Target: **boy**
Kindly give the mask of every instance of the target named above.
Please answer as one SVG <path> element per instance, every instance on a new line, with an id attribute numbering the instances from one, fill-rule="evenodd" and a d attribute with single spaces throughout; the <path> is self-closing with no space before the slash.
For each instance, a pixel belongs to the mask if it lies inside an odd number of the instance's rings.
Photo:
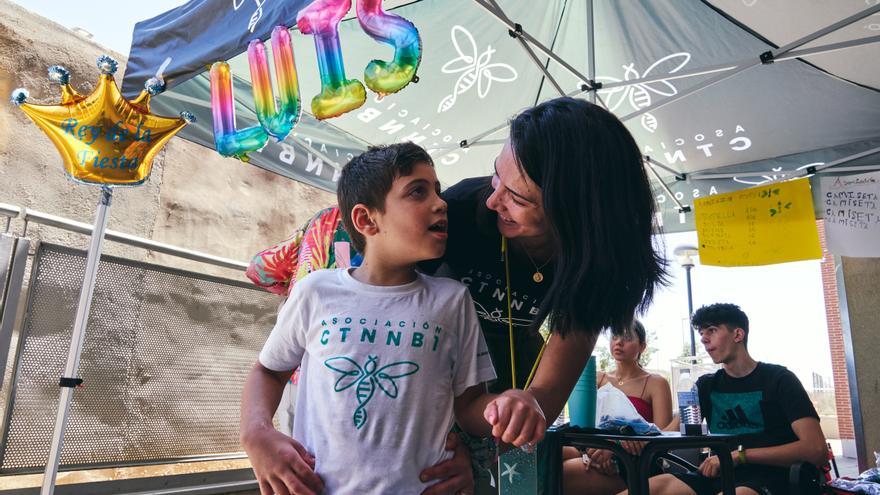
<path id="1" fill-rule="evenodd" d="M 701 341 L 712 360 L 723 367 L 715 373 L 702 376 L 697 381 L 701 413 L 706 419 L 712 433 L 738 435 L 741 443 L 736 450 L 711 456 L 700 465 L 697 472 L 673 475 L 665 474 L 650 479 L 650 494 L 713 495 L 721 492 L 719 455 L 729 455 L 735 467 L 734 480 L 737 495 L 788 494 L 789 466 L 798 462 L 808 462 L 820 467 L 827 462 L 826 442 L 814 407 L 802 384 L 792 372 L 782 366 L 754 361 L 748 350 L 749 318 L 736 304 L 718 303 L 697 309 L 692 318 L 692 328 L 700 334 Z"/>
<path id="2" fill-rule="evenodd" d="M 296 284 L 246 383 L 242 403 L 242 441 L 264 493 L 371 493 L 418 494 L 428 486 L 418 479 L 419 470 L 450 457 L 443 447 L 454 416 L 461 427 L 472 434 L 512 437 L 516 446 L 541 440 L 546 423 L 538 405 L 528 393 L 513 390 L 496 397 L 486 393 L 484 383 L 495 377 L 471 298 L 463 285 L 451 280 L 426 276 L 415 272 L 417 262 L 438 258 L 444 253 L 447 233 L 446 203 L 439 197 L 439 186 L 430 156 L 416 144 L 404 143 L 370 149 L 346 165 L 338 183 L 338 202 L 353 245 L 364 257 L 360 268 L 315 271 Z M 274 430 L 271 419 L 291 370 L 302 364 L 292 439 Z"/>

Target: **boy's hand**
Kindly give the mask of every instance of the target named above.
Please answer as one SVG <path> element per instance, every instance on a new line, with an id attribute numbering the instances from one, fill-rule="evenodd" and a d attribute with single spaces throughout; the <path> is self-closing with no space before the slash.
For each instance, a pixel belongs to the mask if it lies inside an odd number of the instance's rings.
<path id="1" fill-rule="evenodd" d="M 315 460 L 300 443 L 272 428 L 262 428 L 242 436 L 242 443 L 247 453 L 260 488 L 261 495 L 318 495 L 324 490 L 324 484 L 315 472 Z"/>
<path id="2" fill-rule="evenodd" d="M 521 390 L 511 389 L 498 396 L 487 405 L 483 413 L 484 418 L 492 427 L 492 435 L 504 442 L 519 447 L 527 444 L 534 445 L 544 438 L 546 423 L 543 412 L 534 397 L 529 393 Z"/>
<path id="3" fill-rule="evenodd" d="M 719 477 L 721 473 L 720 460 L 717 455 L 712 455 L 704 460 L 699 467 L 698 470 L 704 477 L 711 478 Z M 733 461 L 733 465 L 737 466 L 737 452 L 733 450 L 730 454 Z"/>

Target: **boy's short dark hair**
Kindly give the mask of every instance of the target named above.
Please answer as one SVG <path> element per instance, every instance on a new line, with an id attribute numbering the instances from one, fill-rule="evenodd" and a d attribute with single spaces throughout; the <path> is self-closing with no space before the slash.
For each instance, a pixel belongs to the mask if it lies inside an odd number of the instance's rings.
<path id="1" fill-rule="evenodd" d="M 727 303 L 717 303 L 708 306 L 704 306 L 695 311 L 691 320 L 692 328 L 697 330 L 711 326 L 726 325 L 731 329 L 742 328 L 745 334 L 744 341 L 744 345 L 747 346 L 749 330 L 749 321 L 747 316 L 738 305 Z"/>
<path id="2" fill-rule="evenodd" d="M 411 142 L 404 142 L 389 145 L 371 146 L 363 153 L 350 160 L 343 168 L 337 186 L 337 200 L 342 216 L 343 225 L 350 238 L 353 246 L 360 254 L 365 252 L 365 237 L 355 229 L 350 216 L 354 206 L 361 204 L 384 213 L 385 199 L 397 177 L 410 175 L 417 164 L 424 163 L 434 167 L 433 159 L 423 148 Z"/>

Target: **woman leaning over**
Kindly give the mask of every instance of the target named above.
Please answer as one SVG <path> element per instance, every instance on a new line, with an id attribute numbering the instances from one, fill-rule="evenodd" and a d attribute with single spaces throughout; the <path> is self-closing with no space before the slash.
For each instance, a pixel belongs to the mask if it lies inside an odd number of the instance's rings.
<path id="1" fill-rule="evenodd" d="M 628 328 L 635 313 L 647 306 L 665 273 L 665 261 L 653 245 L 654 200 L 638 146 L 622 122 L 607 110 L 581 99 L 556 98 L 524 111 L 511 121 L 509 137 L 494 164 L 492 177 L 465 179 L 442 193 L 448 204 L 449 236 L 443 263 L 437 272 L 466 283 L 473 298 L 498 377 L 491 391 L 501 392 L 512 387 L 523 388 L 539 403 L 549 424 L 560 413 L 595 344 L 598 333 L 605 328 Z M 536 329 L 545 322 L 551 333 L 531 382 L 527 381 L 544 343 Z M 510 277 L 506 276 L 502 242 L 506 243 Z M 436 493 L 451 486 L 441 482 Z"/>
<path id="2" fill-rule="evenodd" d="M 453 278 L 468 286 L 499 379 L 489 388 L 495 393 L 518 387 L 539 404 L 548 423 L 558 416 L 592 351 L 598 334 L 603 328 L 624 328 L 632 325 L 633 315 L 650 303 L 656 286 L 664 280 L 666 262 L 653 246 L 654 200 L 638 145 L 621 121 L 607 110 L 581 99 L 557 98 L 523 111 L 511 121 L 509 137 L 494 164 L 493 176 L 462 180 L 442 193 L 448 205 L 449 235 L 445 256 L 425 271 Z M 452 435 L 449 447 L 455 448 L 454 458 L 423 470 L 422 481 L 439 480 L 425 494 L 474 493 L 470 456 Z M 503 411 L 499 418 L 502 423 L 518 421 L 517 411 Z M 266 250 L 257 257 L 274 260 L 286 247 Z M 259 265 L 252 271 L 258 284 L 271 288 L 277 281 L 261 280 Z M 545 322 L 551 332 L 546 345 L 537 330 Z M 289 467 L 278 465 L 278 471 L 294 476 Z M 542 359 L 532 374 L 543 347 Z M 337 241 L 335 233 L 325 237 Z"/>

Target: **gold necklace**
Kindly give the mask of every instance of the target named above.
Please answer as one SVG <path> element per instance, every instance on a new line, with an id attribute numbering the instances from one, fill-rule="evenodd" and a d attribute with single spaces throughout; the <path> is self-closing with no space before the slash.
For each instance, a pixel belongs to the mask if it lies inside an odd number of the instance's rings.
<path id="1" fill-rule="evenodd" d="M 551 260 L 552 258 L 547 259 L 539 268 L 532 258 L 524 246 L 522 248 L 529 260 L 535 268 L 535 272 L 532 277 L 533 281 L 536 283 L 540 283 L 543 281 L 544 277 L 541 271 Z"/>

